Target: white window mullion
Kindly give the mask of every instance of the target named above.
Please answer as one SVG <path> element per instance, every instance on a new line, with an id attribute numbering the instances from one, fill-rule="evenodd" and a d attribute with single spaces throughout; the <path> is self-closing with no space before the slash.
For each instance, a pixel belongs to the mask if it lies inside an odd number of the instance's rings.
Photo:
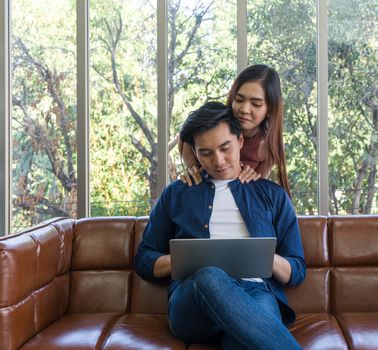
<path id="1" fill-rule="evenodd" d="M 157 98 L 158 136 L 158 148 L 157 152 L 158 158 L 158 193 L 160 194 L 167 185 L 168 183 L 168 105 L 168 47 L 167 0 L 159 0 L 157 3 Z"/>
<path id="2" fill-rule="evenodd" d="M 238 74 L 248 66 L 248 60 L 247 37 L 247 0 L 238 0 L 237 3 L 237 70 Z"/>
<path id="3" fill-rule="evenodd" d="M 77 214 L 78 218 L 88 217 L 90 214 L 90 205 L 89 168 L 90 164 L 89 157 L 89 0 L 78 0 L 77 3 L 77 132 Z"/>
<path id="4" fill-rule="evenodd" d="M 317 84 L 318 114 L 317 142 L 318 168 L 318 195 L 319 215 L 328 215 L 329 211 L 329 192 L 328 169 L 328 35 L 327 12 L 327 0 L 318 0 L 317 13 L 317 31 L 318 35 L 317 40 Z"/>
<path id="5" fill-rule="evenodd" d="M 10 234 L 11 232 L 11 190 L 11 138 L 11 65 L 10 54 L 11 50 L 10 7 L 11 5 L 9 0 L 0 2 L 0 92 L 0 179 L 0 236 Z"/>

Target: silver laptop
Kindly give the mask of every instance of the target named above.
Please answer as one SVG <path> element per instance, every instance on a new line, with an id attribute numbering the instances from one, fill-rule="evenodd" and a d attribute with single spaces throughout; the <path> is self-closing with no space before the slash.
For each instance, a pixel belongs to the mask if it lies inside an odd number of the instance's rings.
<path id="1" fill-rule="evenodd" d="M 266 278 L 272 276 L 272 269 L 273 261 L 276 245 L 276 238 L 272 237 L 262 237 L 254 238 L 249 238 L 213 239 L 208 238 L 202 239 L 170 239 L 170 249 L 172 269 L 172 279 L 185 279 L 201 268 L 209 266 L 218 267 L 222 269 L 232 277 L 237 278 Z"/>

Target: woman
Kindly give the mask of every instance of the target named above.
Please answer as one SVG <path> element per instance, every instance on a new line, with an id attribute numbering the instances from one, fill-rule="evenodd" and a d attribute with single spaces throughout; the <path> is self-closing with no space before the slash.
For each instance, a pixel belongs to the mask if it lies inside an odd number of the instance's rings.
<path id="1" fill-rule="evenodd" d="M 241 72 L 235 80 L 230 90 L 227 101 L 227 106 L 231 108 L 235 117 L 239 119 L 242 127 L 242 132 L 244 139 L 244 145 L 241 151 L 241 160 L 243 164 L 243 170 L 238 178 L 243 182 L 248 182 L 252 180 L 256 180 L 260 177 L 267 178 L 275 165 L 277 169 L 277 175 L 279 183 L 290 196 L 290 189 L 287 176 L 285 154 L 283 142 L 283 102 L 279 76 L 273 68 L 265 65 L 252 65 Z M 183 161 L 188 169 L 188 174 L 181 175 L 181 180 L 192 186 L 192 178 L 197 185 L 202 181 L 197 160 L 190 146 L 181 142 L 179 146 Z"/>

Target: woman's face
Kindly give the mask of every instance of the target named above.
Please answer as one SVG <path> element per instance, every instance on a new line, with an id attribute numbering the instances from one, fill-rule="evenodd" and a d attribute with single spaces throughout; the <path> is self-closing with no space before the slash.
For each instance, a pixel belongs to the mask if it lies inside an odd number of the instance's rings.
<path id="1" fill-rule="evenodd" d="M 258 127 L 265 118 L 268 110 L 268 106 L 266 102 L 264 90 L 259 82 L 253 81 L 242 84 L 237 92 L 232 105 L 233 114 L 238 118 L 241 124 L 243 135 L 246 137 L 254 136 L 258 132 Z"/>

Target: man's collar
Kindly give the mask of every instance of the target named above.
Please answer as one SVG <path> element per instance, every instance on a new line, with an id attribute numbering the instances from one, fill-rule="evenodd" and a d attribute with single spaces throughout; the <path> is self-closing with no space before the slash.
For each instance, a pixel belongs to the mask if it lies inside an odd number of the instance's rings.
<path id="1" fill-rule="evenodd" d="M 211 182 L 214 178 L 211 177 L 205 170 L 201 170 L 201 174 L 203 179 L 207 182 Z M 232 183 L 234 183 L 240 180 L 238 179 L 240 178 L 236 178 L 229 182 Z"/>

